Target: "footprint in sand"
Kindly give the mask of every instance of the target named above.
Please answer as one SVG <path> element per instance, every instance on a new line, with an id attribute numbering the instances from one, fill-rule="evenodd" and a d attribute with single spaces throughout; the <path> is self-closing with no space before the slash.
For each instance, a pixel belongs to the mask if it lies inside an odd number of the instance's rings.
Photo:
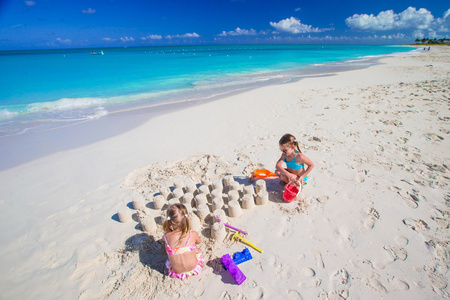
<path id="1" fill-rule="evenodd" d="M 431 216 L 431 219 L 434 220 L 440 229 L 444 229 L 445 230 L 449 228 L 450 226 L 450 211 L 444 211 L 439 209 L 435 209 L 434 212 L 434 216 Z"/>
<path id="2" fill-rule="evenodd" d="M 404 248 L 400 248 L 393 246 L 383 246 L 384 250 L 386 250 L 392 259 L 394 261 L 398 260 L 405 261 L 407 258 L 407 252 Z"/>
<path id="3" fill-rule="evenodd" d="M 322 256 L 320 252 L 316 250 L 312 250 L 314 257 L 315 255 L 317 267 L 322 268 L 324 268 L 324 264 L 322 258 Z"/>
<path id="4" fill-rule="evenodd" d="M 321 298 L 324 299 L 330 300 L 331 299 L 347 299 L 349 296 L 348 284 L 349 282 L 349 275 L 346 269 L 343 268 L 338 270 L 330 277 L 330 285 L 329 285 L 332 290 L 327 292 L 328 291 L 323 291 L 321 294 Z"/>
<path id="5" fill-rule="evenodd" d="M 397 235 L 395 239 L 395 241 L 398 245 L 402 246 L 406 246 L 409 242 L 409 240 L 405 237 L 401 235 Z"/>
<path id="6" fill-rule="evenodd" d="M 443 140 L 444 140 L 444 138 L 440 136 L 433 133 L 428 133 L 424 135 L 427 140 L 430 141 L 435 142 L 439 142 Z"/>
<path id="7" fill-rule="evenodd" d="M 303 300 L 303 299 L 300 294 L 299 291 L 293 289 L 289 289 L 288 291 L 288 295 L 289 295 L 291 299 L 299 300 Z"/>
<path id="8" fill-rule="evenodd" d="M 344 286 L 348 284 L 349 280 L 349 275 L 346 269 L 344 268 L 342 268 L 334 273 L 331 277 L 332 278 L 330 278 L 332 289 L 341 288 L 343 284 Z"/>
<path id="9" fill-rule="evenodd" d="M 300 270 L 300 274 L 305 277 L 314 277 L 316 273 L 315 272 L 312 268 L 305 267 Z"/>
<path id="10" fill-rule="evenodd" d="M 408 192 L 397 191 L 399 192 L 396 192 L 399 194 L 404 201 L 406 205 L 413 209 L 415 209 L 419 206 L 418 205 L 419 200 L 417 196 Z"/>
<path id="11" fill-rule="evenodd" d="M 194 292 L 194 296 L 195 298 L 200 297 L 203 295 L 205 290 L 203 286 L 201 286 L 197 288 Z"/>
<path id="12" fill-rule="evenodd" d="M 404 281 L 398 279 L 394 279 L 392 282 L 391 286 L 392 290 L 400 290 L 398 291 L 405 290 L 409 290 L 410 288 L 409 284 L 408 284 Z"/>
<path id="13" fill-rule="evenodd" d="M 323 292 L 321 296 L 322 299 L 331 300 L 339 300 L 348 299 L 349 295 L 349 292 L 347 288 L 345 288 L 341 290 L 334 290 L 327 293 Z"/>
<path id="14" fill-rule="evenodd" d="M 230 294 L 229 295 L 228 291 L 223 291 L 219 299 L 222 300 L 232 300 L 232 298 Z"/>
<path id="15" fill-rule="evenodd" d="M 446 265 L 449 261 L 450 256 L 448 252 L 445 247 L 440 244 L 436 244 L 435 248 L 435 252 L 436 256 L 440 261 Z"/>
<path id="16" fill-rule="evenodd" d="M 448 293 L 445 289 L 447 288 L 448 284 L 448 279 L 444 275 L 440 273 L 435 271 L 429 270 L 428 273 L 428 277 L 432 286 L 433 289 L 438 295 L 448 297 Z"/>
<path id="17" fill-rule="evenodd" d="M 252 289 L 252 298 L 250 299 L 264 299 L 264 292 L 263 288 L 259 287 Z M 242 299 L 246 299 L 244 296 Z"/>
<path id="18" fill-rule="evenodd" d="M 381 155 L 385 150 L 383 146 L 379 145 L 378 145 L 375 151 L 376 156 L 377 155 Z"/>
<path id="19" fill-rule="evenodd" d="M 292 275 L 291 268 L 287 265 L 283 264 L 282 263 L 278 272 L 275 276 L 277 278 L 287 279 L 292 277 Z"/>
<path id="20" fill-rule="evenodd" d="M 320 286 L 321 282 L 321 279 L 317 278 L 312 278 L 312 279 L 300 282 L 299 281 L 299 286 L 303 288 L 314 288 Z"/>
<path id="21" fill-rule="evenodd" d="M 380 217 L 379 213 L 378 212 L 375 208 L 370 208 L 368 212 L 367 213 L 368 216 L 364 222 L 364 227 L 367 229 L 372 229 L 377 221 Z"/>
<path id="22" fill-rule="evenodd" d="M 368 287 L 377 292 L 383 293 L 387 293 L 387 289 L 381 284 L 381 282 L 376 279 L 372 278 L 367 278 L 367 282 L 366 283 Z"/>
<path id="23" fill-rule="evenodd" d="M 385 268 L 386 266 L 387 265 L 393 261 L 389 260 L 376 260 L 372 262 L 370 261 L 368 261 L 368 262 L 373 268 L 377 270 L 381 270 Z"/>
<path id="24" fill-rule="evenodd" d="M 417 232 L 422 231 L 422 232 L 425 231 L 429 230 L 429 228 L 428 224 L 424 221 L 420 219 L 416 221 L 415 220 L 407 219 L 403 219 L 403 223 L 407 226 L 411 228 L 413 230 Z"/>
<path id="25" fill-rule="evenodd" d="M 430 218 L 433 220 L 434 220 L 440 229 L 444 229 L 445 230 L 449 228 L 450 226 L 450 220 L 438 217 L 434 217 L 434 216 Z"/>
<path id="26" fill-rule="evenodd" d="M 367 176 L 368 172 L 367 170 L 362 170 L 358 171 L 358 172 L 356 176 L 356 181 L 360 183 L 364 182 Z"/>

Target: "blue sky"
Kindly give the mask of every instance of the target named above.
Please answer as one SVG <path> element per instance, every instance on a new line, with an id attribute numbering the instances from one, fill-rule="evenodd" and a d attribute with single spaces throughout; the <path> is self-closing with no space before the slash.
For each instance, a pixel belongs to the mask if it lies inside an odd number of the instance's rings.
<path id="1" fill-rule="evenodd" d="M 173 45 L 248 44 L 289 44 L 293 43 L 326 44 L 385 44 L 412 43 L 417 38 L 450 38 L 450 0 L 379 0 L 375 1 L 353 0 L 328 1 L 314 0 L 181 0 L 70 0 L 0 0 L 0 50 L 123 47 Z"/>

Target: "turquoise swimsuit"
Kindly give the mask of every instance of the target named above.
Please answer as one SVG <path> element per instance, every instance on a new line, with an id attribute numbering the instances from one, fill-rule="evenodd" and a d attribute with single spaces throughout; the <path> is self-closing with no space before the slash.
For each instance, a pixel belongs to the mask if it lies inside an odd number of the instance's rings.
<path id="1" fill-rule="evenodd" d="M 300 169 L 304 167 L 304 165 L 302 164 L 300 165 L 295 162 L 296 157 L 297 153 L 297 150 L 295 153 L 294 159 L 288 162 L 285 157 L 284 161 L 286 164 L 288 168 L 293 169 Z"/>
<path id="2" fill-rule="evenodd" d="M 297 170 L 300 169 L 304 168 L 304 164 L 297 164 L 295 161 L 297 153 L 297 150 L 295 153 L 294 159 L 288 162 L 285 157 L 284 161 L 286 164 L 288 168 Z M 304 179 L 305 183 L 308 178 L 308 176 L 307 175 Z"/>

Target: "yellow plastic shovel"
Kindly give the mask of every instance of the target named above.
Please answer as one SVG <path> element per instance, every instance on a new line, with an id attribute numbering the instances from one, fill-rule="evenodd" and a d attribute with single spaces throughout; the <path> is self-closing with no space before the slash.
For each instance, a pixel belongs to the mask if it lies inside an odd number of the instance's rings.
<path id="1" fill-rule="evenodd" d="M 236 232 L 232 237 L 232 240 L 234 240 L 238 239 L 242 241 L 253 248 L 261 253 L 263 253 L 263 250 L 262 250 L 244 238 L 238 233 L 240 232 Z"/>

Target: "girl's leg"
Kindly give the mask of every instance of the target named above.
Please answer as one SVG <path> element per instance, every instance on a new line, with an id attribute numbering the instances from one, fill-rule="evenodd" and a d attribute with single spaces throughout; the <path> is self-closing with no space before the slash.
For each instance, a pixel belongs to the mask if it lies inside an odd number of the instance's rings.
<path id="1" fill-rule="evenodd" d="M 284 183 L 288 183 L 289 181 L 289 179 L 287 177 L 277 170 L 276 169 L 275 173 Z"/>

